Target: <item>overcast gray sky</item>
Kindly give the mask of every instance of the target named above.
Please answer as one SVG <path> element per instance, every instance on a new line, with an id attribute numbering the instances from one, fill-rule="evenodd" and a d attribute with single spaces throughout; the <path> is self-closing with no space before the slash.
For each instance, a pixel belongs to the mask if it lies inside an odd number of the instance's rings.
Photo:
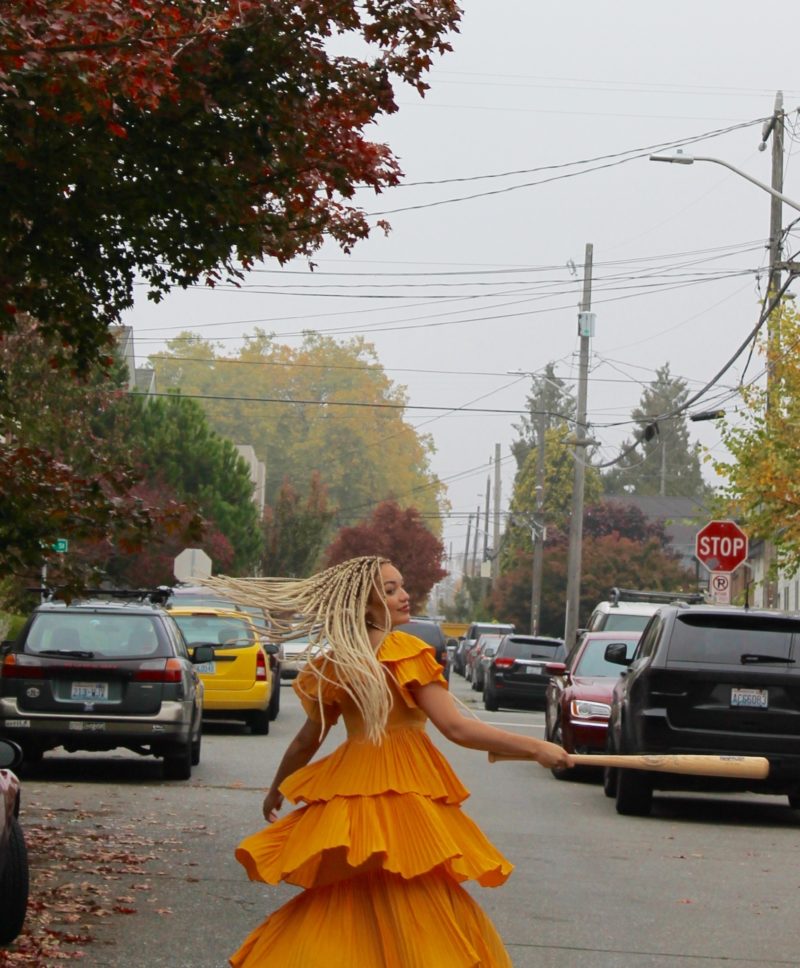
<path id="1" fill-rule="evenodd" d="M 240 292 L 198 289 L 175 294 L 156 307 L 142 298 L 127 316 L 141 358 L 187 327 L 232 347 L 257 325 L 295 344 L 301 329 L 369 336 L 391 378 L 407 387 L 414 406 L 522 411 L 530 382 L 507 371 L 539 371 L 550 361 L 567 382 L 577 378 L 577 308 L 585 243 L 594 243 L 594 310 L 598 315 L 587 401 L 593 436 L 601 442 L 600 459 L 611 459 L 631 432 L 629 417 L 656 368 L 665 362 L 695 390 L 711 379 L 755 325 L 764 288 L 770 196 L 717 164 L 659 165 L 646 160 L 651 148 L 735 127 L 684 151 L 720 158 L 769 183 L 771 150 L 760 152 L 761 119 L 771 114 L 776 90 L 784 90 L 787 118 L 785 194 L 800 201 L 796 4 L 774 0 L 674 0 L 669 5 L 616 0 L 574 0 L 570 3 L 466 0 L 462 31 L 453 38 L 454 52 L 436 64 L 427 98 L 399 91 L 400 112 L 375 131 L 397 153 L 409 184 L 377 197 L 364 192 L 363 205 L 369 213 L 390 212 L 391 235 L 377 233 L 347 258 L 331 246 L 320 252 L 313 276 L 302 263 L 254 273 Z M 511 493 L 514 414 L 411 410 L 407 417 L 436 440 L 435 472 L 446 481 L 454 514 L 445 523 L 444 538 L 457 554 L 463 549 L 467 514 L 481 505 L 495 443 L 502 446 L 504 506 Z M 718 446 L 713 424 L 691 425 L 704 445 Z M 736 386 L 745 357 L 720 381 L 723 388 Z M 800 247 L 800 230 L 789 237 L 789 252 Z M 757 359 L 746 370 L 749 379 L 762 369 Z M 800 213 L 784 207 L 784 226 Z M 716 406 L 722 398 L 711 393 L 705 403 Z"/>

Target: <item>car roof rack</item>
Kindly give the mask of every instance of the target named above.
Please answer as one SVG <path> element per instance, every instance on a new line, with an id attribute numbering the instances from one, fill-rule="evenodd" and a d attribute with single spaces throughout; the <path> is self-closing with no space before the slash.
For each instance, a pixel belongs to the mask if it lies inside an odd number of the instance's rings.
<path id="1" fill-rule="evenodd" d="M 124 589 L 90 588 L 84 590 L 78 601 L 85 601 L 89 599 L 116 599 L 128 601 L 148 602 L 155 605 L 162 605 L 166 603 L 172 590 L 167 586 L 158 586 L 157 588 L 145 589 Z"/>
<path id="2" fill-rule="evenodd" d="M 701 592 L 670 592 L 658 590 L 650 591 L 612 587 L 609 599 L 612 606 L 618 606 L 620 602 L 649 602 L 663 604 L 683 603 L 690 604 L 706 604 L 706 596 Z"/>

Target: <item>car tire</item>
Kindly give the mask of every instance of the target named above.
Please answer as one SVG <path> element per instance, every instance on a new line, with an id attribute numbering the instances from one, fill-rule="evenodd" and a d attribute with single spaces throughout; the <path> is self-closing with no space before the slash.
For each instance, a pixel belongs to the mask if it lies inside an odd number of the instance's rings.
<path id="1" fill-rule="evenodd" d="M 169 753 L 164 756 L 163 773 L 165 779 L 172 780 L 190 780 L 192 769 L 193 743 L 189 742 L 178 751 L 173 753 Z"/>
<path id="2" fill-rule="evenodd" d="M 606 797 L 615 800 L 617 792 L 618 772 L 617 768 L 605 767 L 603 771 L 603 791 Z"/>
<path id="3" fill-rule="evenodd" d="M 482 691 L 482 685 L 480 685 L 475 677 L 473 676 L 471 684 L 471 688 L 473 691 L 480 692 Z"/>
<path id="4" fill-rule="evenodd" d="M 43 759 L 44 753 L 43 749 L 38 746 L 23 746 L 23 761 L 25 765 L 35 765 L 41 763 Z"/>
<path id="5" fill-rule="evenodd" d="M 268 710 L 269 721 L 275 721 L 279 715 L 280 705 L 280 682 L 279 680 L 273 688 Z"/>
<path id="6" fill-rule="evenodd" d="M 619 814 L 629 816 L 647 816 L 651 814 L 653 786 L 649 775 L 645 772 L 633 769 L 618 769 L 617 773 L 616 790 L 616 810 Z"/>
<path id="7" fill-rule="evenodd" d="M 566 781 L 574 779 L 576 768 L 558 768 L 552 767 L 551 772 L 554 778 L 560 781 Z M 560 721 L 558 721 L 555 726 L 552 732 L 551 742 L 564 748 L 563 738 Z"/>
<path id="8" fill-rule="evenodd" d="M 6 858 L 0 881 L 0 895 L 3 899 L 3 903 L 0 907 L 0 944 L 5 945 L 10 944 L 21 932 L 24 922 L 27 908 L 29 889 L 29 872 L 27 850 L 22 829 L 17 819 L 12 817 Z"/>
<path id="9" fill-rule="evenodd" d="M 253 735 L 269 735 L 270 725 L 269 705 L 266 709 L 252 711 L 248 713 L 246 720 Z"/>
<path id="10" fill-rule="evenodd" d="M 190 762 L 192 767 L 200 765 L 201 756 L 202 736 L 202 728 L 200 722 L 198 722 L 197 732 L 191 746 L 191 758 Z"/>
<path id="11" fill-rule="evenodd" d="M 484 707 L 487 711 L 498 711 L 499 707 L 498 699 L 495 692 L 487 686 L 484 689 L 483 695 Z"/>

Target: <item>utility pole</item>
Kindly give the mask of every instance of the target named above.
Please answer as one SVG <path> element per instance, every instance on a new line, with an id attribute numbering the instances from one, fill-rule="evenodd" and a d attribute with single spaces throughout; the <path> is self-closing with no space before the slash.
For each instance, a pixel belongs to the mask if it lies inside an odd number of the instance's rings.
<path id="1" fill-rule="evenodd" d="M 481 510 L 480 505 L 478 505 L 475 516 L 475 528 L 473 540 L 472 565 L 471 573 L 473 577 L 476 575 L 477 553 L 479 532 L 480 528 Z"/>
<path id="2" fill-rule="evenodd" d="M 466 535 L 466 542 L 463 561 L 463 577 L 465 581 L 468 574 L 468 567 L 470 543 L 472 520 L 472 516 L 471 513 L 468 517 L 468 523 Z"/>
<path id="3" fill-rule="evenodd" d="M 540 627 L 542 582 L 543 576 L 543 556 L 545 529 L 543 512 L 544 506 L 545 452 L 546 413 L 540 412 L 538 422 L 538 428 L 535 507 L 535 515 L 532 529 L 533 549 L 531 615 L 531 635 L 539 634 Z"/>
<path id="4" fill-rule="evenodd" d="M 499 577 L 500 557 L 500 519 L 501 497 L 501 470 L 500 466 L 501 454 L 501 445 L 496 442 L 494 461 L 494 491 L 493 514 L 493 555 L 491 565 L 491 577 L 493 581 Z"/>
<path id="5" fill-rule="evenodd" d="M 583 288 L 583 295 L 578 318 L 578 329 L 580 337 L 579 373 L 578 386 L 577 411 L 574 446 L 574 479 L 570 525 L 567 573 L 567 592 L 564 639 L 568 651 L 574 645 L 577 631 L 580 594 L 585 468 L 587 439 L 586 435 L 589 350 L 590 339 L 594 332 L 594 315 L 591 311 L 593 245 L 587 242 L 585 250 Z"/>
<path id="6" fill-rule="evenodd" d="M 771 176 L 771 187 L 782 195 L 784 175 L 784 131 L 783 92 L 778 90 L 775 97 L 773 116 L 763 126 L 761 149 L 765 148 L 767 139 L 772 135 Z M 770 269 L 768 289 L 768 298 L 778 292 L 781 286 L 782 229 L 782 199 L 770 195 L 770 238 L 769 253 Z M 772 541 L 767 540 L 764 545 L 765 572 L 767 576 L 765 587 L 766 607 L 777 606 L 777 582 L 769 575 L 774 558 L 774 547 Z M 776 307 L 768 324 L 768 344 L 772 351 L 779 355 L 781 346 L 780 317 L 780 307 Z M 770 365 L 767 370 L 767 417 L 769 421 L 769 411 L 774 410 L 776 401 L 772 399 L 777 390 Z"/>
<path id="7" fill-rule="evenodd" d="M 491 486 L 491 475 L 487 476 L 486 491 L 484 522 L 483 560 L 488 562 L 489 552 L 489 520 L 490 508 Z"/>

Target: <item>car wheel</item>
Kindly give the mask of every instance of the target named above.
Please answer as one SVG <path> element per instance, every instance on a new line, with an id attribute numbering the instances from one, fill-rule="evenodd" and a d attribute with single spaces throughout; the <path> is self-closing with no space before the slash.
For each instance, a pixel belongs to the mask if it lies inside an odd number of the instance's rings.
<path id="1" fill-rule="evenodd" d="M 165 755 L 164 759 L 163 774 L 165 779 L 174 780 L 187 780 L 191 778 L 192 764 L 192 749 L 193 745 L 191 742 L 186 744 L 177 752 Z"/>
<path id="2" fill-rule="evenodd" d="M 44 752 L 42 748 L 38 746 L 23 746 L 23 760 L 26 765 L 33 765 L 41 763 L 43 758 Z"/>
<path id="3" fill-rule="evenodd" d="M 278 716 L 280 708 L 280 681 L 274 686 L 268 709 L 268 713 L 270 721 L 276 720 Z"/>
<path id="4" fill-rule="evenodd" d="M 474 675 L 472 679 L 471 687 L 473 691 L 482 691 L 482 687 Z"/>
<path id="5" fill-rule="evenodd" d="M 561 781 L 571 780 L 574 778 L 575 768 L 554 768 L 550 768 L 553 777 Z M 564 747 L 563 738 L 560 721 L 558 721 L 555 726 L 552 732 L 551 742 L 559 746 Z"/>
<path id="6" fill-rule="evenodd" d="M 199 765 L 201 758 L 202 730 L 201 721 L 198 719 L 197 731 L 191 746 L 191 766 L 195 766 Z"/>
<path id="7" fill-rule="evenodd" d="M 603 791 L 606 797 L 613 799 L 616 797 L 617 792 L 618 770 L 615 768 L 605 767 L 603 771 Z"/>
<path id="8" fill-rule="evenodd" d="M 270 724 L 269 705 L 266 709 L 249 712 L 247 716 L 246 721 L 250 727 L 252 735 L 265 735 L 269 734 Z"/>
<path id="9" fill-rule="evenodd" d="M 487 686 L 484 689 L 483 696 L 484 702 L 484 706 L 487 711 L 497 711 L 499 708 L 499 704 L 498 699 L 494 691 Z"/>
<path id="10" fill-rule="evenodd" d="M 469 682 L 473 681 L 472 680 L 472 674 L 471 667 L 467 665 L 465 672 L 465 679 Z"/>
<path id="11" fill-rule="evenodd" d="M 617 773 L 616 792 L 616 812 L 622 815 L 639 816 L 647 816 L 651 813 L 653 787 L 649 775 L 645 772 L 632 769 L 619 769 Z"/>
<path id="12" fill-rule="evenodd" d="M 6 945 L 13 941 L 22 930 L 27 908 L 29 888 L 29 873 L 27 852 L 22 828 L 16 818 L 12 818 L 6 859 L 0 882 L 0 896 L 3 900 L 0 910 L 0 944 Z"/>

